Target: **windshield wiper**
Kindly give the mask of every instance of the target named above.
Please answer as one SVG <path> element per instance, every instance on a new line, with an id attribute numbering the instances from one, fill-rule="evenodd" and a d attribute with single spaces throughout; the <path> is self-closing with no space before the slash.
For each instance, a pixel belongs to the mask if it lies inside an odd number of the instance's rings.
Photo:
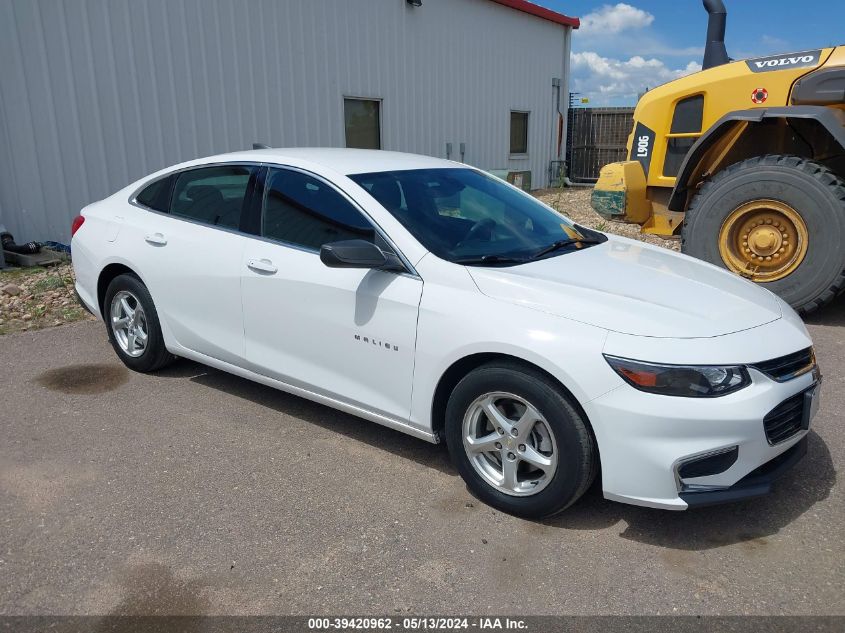
<path id="1" fill-rule="evenodd" d="M 579 238 L 569 238 L 557 241 L 531 255 L 528 259 L 536 259 L 570 245 L 577 244 L 598 244 L 604 242 L 604 240 L 590 237 L 583 237 Z"/>
<path id="2" fill-rule="evenodd" d="M 454 260 L 454 263 L 462 265 L 490 265 L 501 264 L 524 263 L 527 259 L 498 255 L 484 255 L 486 256 L 462 258 Z"/>

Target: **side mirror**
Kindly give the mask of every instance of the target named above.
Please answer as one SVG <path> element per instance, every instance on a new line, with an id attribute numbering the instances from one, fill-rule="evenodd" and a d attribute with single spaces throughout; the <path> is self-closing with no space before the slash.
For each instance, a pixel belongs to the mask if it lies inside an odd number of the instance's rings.
<path id="1" fill-rule="evenodd" d="M 333 268 L 354 268 L 373 269 L 388 268 L 387 264 L 391 263 L 391 256 L 386 254 L 373 243 L 363 240 L 345 240 L 322 245 L 320 252 L 320 259 L 327 266 Z"/>

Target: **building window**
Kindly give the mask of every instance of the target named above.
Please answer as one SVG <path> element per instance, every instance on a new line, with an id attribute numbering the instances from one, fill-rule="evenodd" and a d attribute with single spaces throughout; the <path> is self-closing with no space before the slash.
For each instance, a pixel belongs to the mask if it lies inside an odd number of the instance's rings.
<path id="1" fill-rule="evenodd" d="M 380 116 L 380 100 L 349 98 L 344 98 L 344 107 L 346 147 L 350 148 L 371 149 L 381 149 Z"/>
<path id="2" fill-rule="evenodd" d="M 529 112 L 511 111 L 510 116 L 510 154 L 515 155 L 522 155 L 528 153 L 528 122 Z"/>

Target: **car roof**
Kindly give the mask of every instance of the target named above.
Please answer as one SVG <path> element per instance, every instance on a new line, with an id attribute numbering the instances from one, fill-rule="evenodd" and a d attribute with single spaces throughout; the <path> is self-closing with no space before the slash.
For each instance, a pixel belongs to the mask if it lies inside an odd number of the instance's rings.
<path id="1" fill-rule="evenodd" d="M 208 158 L 202 162 L 227 162 L 237 160 L 286 164 L 305 162 L 316 164 L 344 175 L 377 172 L 416 169 L 465 167 L 461 163 L 433 157 L 392 151 L 342 148 L 269 148 L 235 152 Z"/>

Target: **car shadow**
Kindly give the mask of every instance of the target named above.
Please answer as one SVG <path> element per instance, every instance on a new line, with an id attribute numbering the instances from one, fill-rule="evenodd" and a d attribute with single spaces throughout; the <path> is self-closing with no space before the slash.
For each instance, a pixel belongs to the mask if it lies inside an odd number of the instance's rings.
<path id="1" fill-rule="evenodd" d="M 586 495 L 566 512 L 542 523 L 550 527 L 572 530 L 586 530 L 607 529 L 621 522 L 627 524 L 619 534 L 622 538 L 645 544 L 680 550 L 699 551 L 740 543 L 764 546 L 766 537 L 775 534 L 809 510 L 818 502 L 828 497 L 836 481 L 836 473 L 828 447 L 819 435 L 812 431 L 808 436 L 808 453 L 793 469 L 775 482 L 773 492 L 766 496 L 735 503 L 701 508 L 680 512 L 662 510 L 609 502 L 602 497 L 600 483 L 596 483 Z"/>
<path id="2" fill-rule="evenodd" d="M 836 474 L 828 447 L 819 435 L 811 431 L 808 437 L 808 452 L 804 459 L 775 483 L 773 492 L 767 496 L 742 502 L 679 512 L 640 507 L 609 501 L 603 498 L 599 479 L 576 504 L 559 516 L 536 523 L 552 529 L 577 530 L 607 530 L 621 522 L 626 526 L 619 534 L 621 538 L 669 549 L 693 551 L 710 549 L 738 543 L 747 543 L 752 547 L 763 546 L 766 537 L 777 533 L 829 495 L 836 481 Z M 261 384 L 184 359 L 155 374 L 162 377 L 187 378 L 191 381 L 249 401 L 318 426 L 455 477 L 458 486 L 459 475 L 451 464 L 445 444 L 433 445 L 405 434 Z"/>
<path id="3" fill-rule="evenodd" d="M 845 292 L 833 301 L 816 312 L 804 317 L 805 323 L 809 325 L 836 326 L 841 326 L 845 325 Z"/>
<path id="4" fill-rule="evenodd" d="M 450 461 L 445 444 L 434 445 L 406 434 L 282 391 L 191 361 L 181 359 L 171 366 L 156 372 L 156 376 L 188 379 L 195 383 L 221 391 L 291 416 L 404 458 L 411 459 L 425 466 L 450 475 L 458 475 Z"/>

